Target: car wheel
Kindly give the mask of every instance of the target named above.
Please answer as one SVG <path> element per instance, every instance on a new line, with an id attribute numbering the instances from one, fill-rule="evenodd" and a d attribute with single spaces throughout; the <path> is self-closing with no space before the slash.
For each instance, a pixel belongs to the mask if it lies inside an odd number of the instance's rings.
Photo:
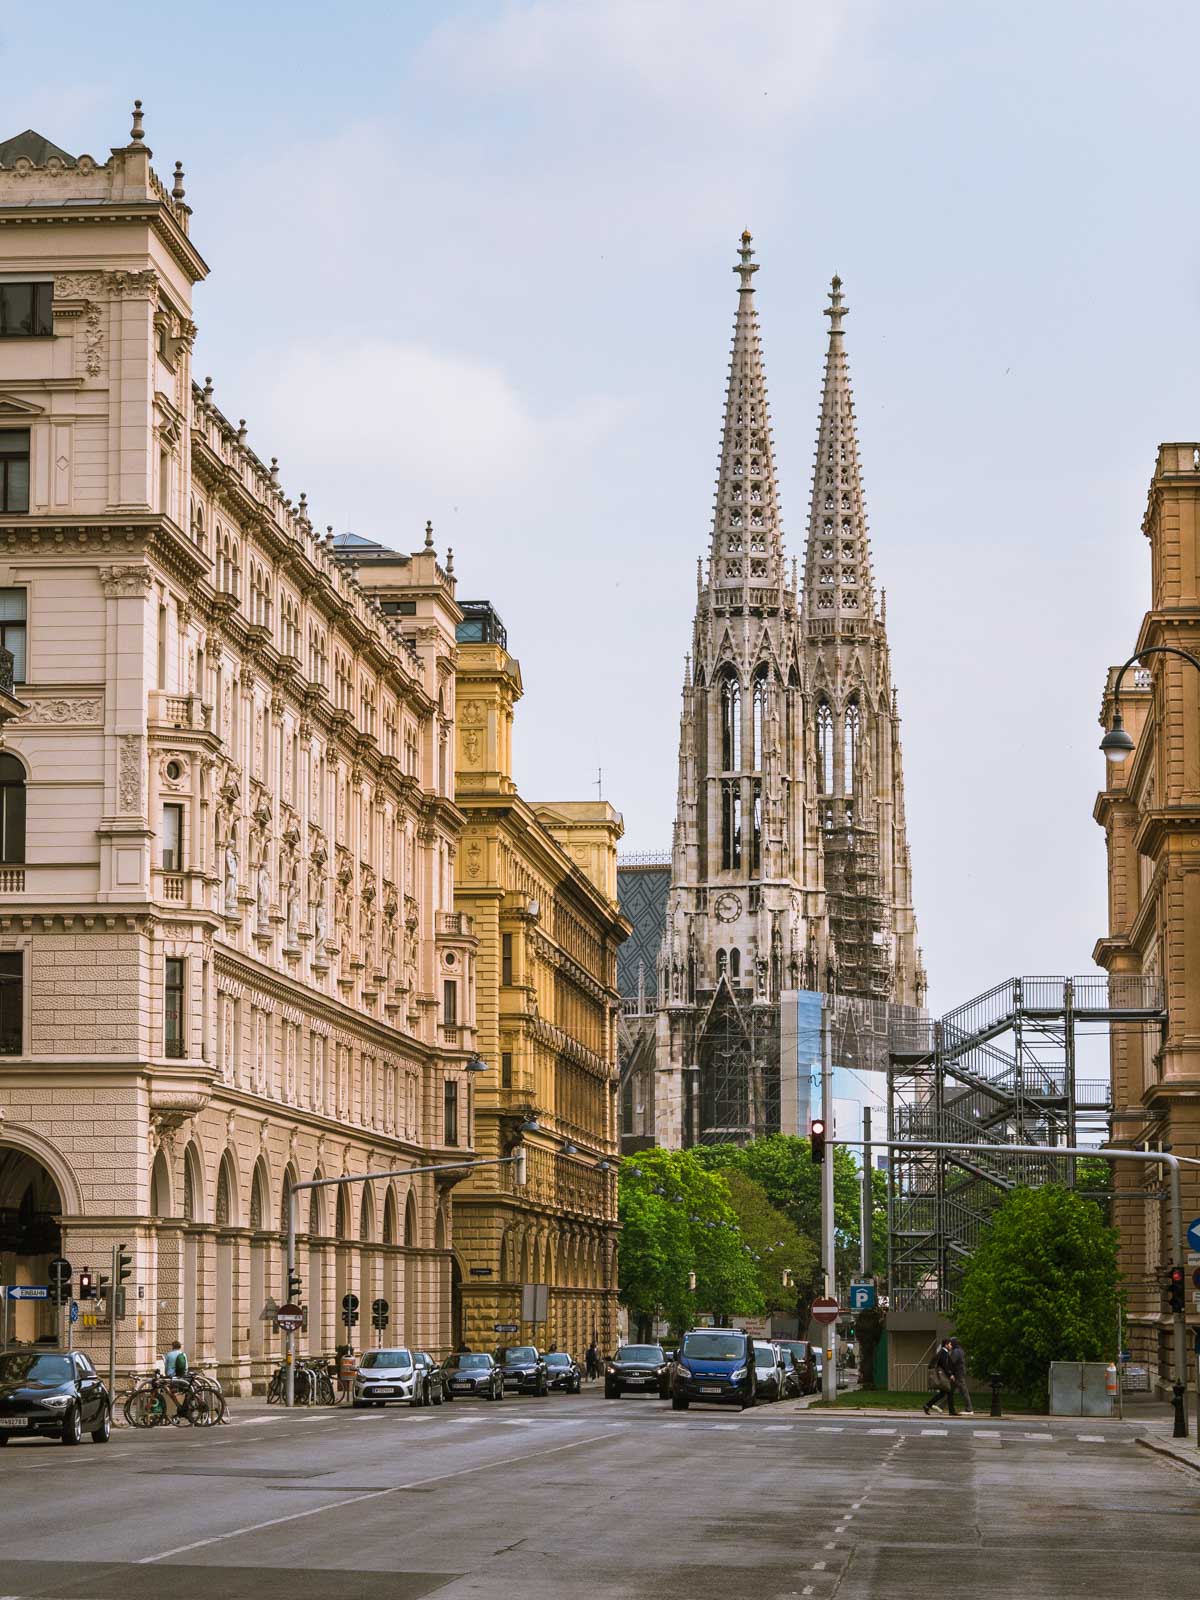
<path id="1" fill-rule="evenodd" d="M 430 1390 L 431 1404 L 436 1407 L 443 1403 L 443 1393 L 440 1385 Z"/>
<path id="2" fill-rule="evenodd" d="M 367 1402 L 356 1399 L 352 1400 L 352 1408 L 355 1409 L 365 1408 Z"/>
<path id="3" fill-rule="evenodd" d="M 751 1392 L 742 1398 L 740 1404 L 740 1409 L 743 1410 L 753 1407 L 756 1403 L 757 1397 L 755 1393 Z"/>
<path id="4" fill-rule="evenodd" d="M 543 1379 L 536 1393 L 541 1397 L 546 1397 L 549 1392 L 548 1380 Z"/>
<path id="5" fill-rule="evenodd" d="M 75 1446 L 81 1442 L 82 1432 L 80 1409 L 77 1405 L 73 1405 L 69 1409 L 63 1420 L 61 1431 L 61 1441 L 64 1445 Z"/>
<path id="6" fill-rule="evenodd" d="M 606 1383 L 604 1391 L 606 1399 L 615 1399 L 620 1397 L 620 1391 L 619 1387 Z"/>
<path id="7" fill-rule="evenodd" d="M 671 1401 L 672 1409 L 676 1411 L 683 1411 L 688 1409 L 690 1402 L 686 1397 L 672 1396 Z"/>
<path id="8" fill-rule="evenodd" d="M 111 1435 L 111 1409 L 105 1405 L 102 1415 L 100 1426 L 91 1432 L 91 1438 L 94 1443 L 101 1444 L 109 1442 Z"/>
<path id="9" fill-rule="evenodd" d="M 4 1433 L 0 1433 L 0 1447 L 8 1445 L 10 1434 L 6 1432 Z"/>

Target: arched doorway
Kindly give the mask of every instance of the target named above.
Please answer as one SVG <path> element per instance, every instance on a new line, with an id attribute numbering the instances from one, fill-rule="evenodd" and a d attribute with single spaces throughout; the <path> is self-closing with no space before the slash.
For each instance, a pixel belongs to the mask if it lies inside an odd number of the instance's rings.
<path id="1" fill-rule="evenodd" d="M 61 1229 L 57 1220 L 63 1209 L 58 1187 L 48 1170 L 34 1157 L 16 1147 L 0 1146 L 0 1279 L 5 1284 L 47 1285 L 49 1262 L 62 1253 Z M 0 1337 L 9 1341 L 32 1342 L 57 1333 L 57 1313 L 47 1302 L 6 1300 Z"/>

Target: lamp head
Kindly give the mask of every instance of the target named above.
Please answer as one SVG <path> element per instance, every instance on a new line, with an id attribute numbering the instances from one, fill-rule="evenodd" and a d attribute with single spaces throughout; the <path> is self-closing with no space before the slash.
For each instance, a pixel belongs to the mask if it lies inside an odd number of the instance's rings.
<path id="1" fill-rule="evenodd" d="M 1122 715 L 1119 708 L 1114 710 L 1111 727 L 1105 734 L 1099 747 L 1107 759 L 1117 764 L 1123 763 L 1135 747 L 1133 739 L 1124 728 Z"/>

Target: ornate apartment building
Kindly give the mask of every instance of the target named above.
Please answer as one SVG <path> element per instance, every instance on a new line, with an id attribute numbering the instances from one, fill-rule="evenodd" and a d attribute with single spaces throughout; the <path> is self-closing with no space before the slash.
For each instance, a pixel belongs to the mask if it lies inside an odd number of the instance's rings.
<path id="1" fill-rule="evenodd" d="M 102 161 L 66 153 L 30 131 L 0 144 L 0 636 L 15 658 L 19 714 L 0 730 L 0 1277 L 42 1284 L 52 1255 L 105 1272 L 113 1243 L 128 1242 L 135 1261 L 119 1358 L 142 1367 L 175 1336 L 236 1389 L 261 1380 L 280 1347 L 262 1308 L 283 1295 L 281 1237 L 289 1184 L 464 1155 L 471 1147 L 475 939 L 454 901 L 455 858 L 464 820 L 453 798 L 455 580 L 430 547 L 407 557 L 409 606 L 388 617 L 268 466 L 191 375 L 193 289 L 208 271 L 192 241 L 180 167 L 169 191 L 152 171 L 139 110 L 128 142 Z M 455 1295 L 449 1192 L 423 1177 L 308 1192 L 301 1207 L 300 1269 L 310 1321 L 302 1347 L 330 1349 L 342 1334 L 336 1310 L 345 1292 L 391 1300 L 394 1334 L 437 1350 L 452 1344 Z M 24 1302 L 11 1333 L 28 1339 L 52 1328 L 51 1313 Z M 81 1343 L 107 1343 L 85 1316 Z"/>
<path id="2" fill-rule="evenodd" d="M 1095 948 L 1094 959 L 1109 973 L 1114 1007 L 1160 1004 L 1166 1012 L 1162 1024 L 1111 1028 L 1112 1144 L 1169 1151 L 1200 1162 L 1200 805 L 1200 671 L 1179 655 L 1152 653 L 1125 674 L 1118 705 L 1134 747 L 1126 760 L 1107 762 L 1106 782 L 1093 815 L 1106 833 L 1110 926 Z M 1137 637 L 1121 655 L 1175 648 L 1200 658 L 1200 443 L 1160 444 L 1142 529 L 1150 544 L 1151 604 Z M 1170 1320 L 1157 1277 L 1159 1267 L 1192 1264 L 1176 1261 L 1166 1199 L 1147 1194 L 1156 1188 L 1154 1169 L 1114 1162 L 1114 1222 L 1118 1227 L 1131 1350 L 1166 1385 L 1172 1378 Z M 1185 1221 L 1200 1214 L 1200 1165 L 1181 1167 Z M 1106 730 L 1113 725 L 1116 667 L 1106 682 L 1100 717 Z"/>
<path id="3" fill-rule="evenodd" d="M 738 297 L 708 560 L 698 562 L 695 621 L 683 686 L 677 808 L 656 1007 L 655 1136 L 666 1146 L 745 1139 L 780 1128 L 780 1000 L 785 991 L 817 990 L 874 1001 L 921 1005 L 926 981 L 916 939 L 896 697 L 892 682 L 884 600 L 875 589 L 843 328 L 847 310 L 835 277 L 802 583 L 787 559 L 753 283 L 756 266 L 748 232 L 741 238 Z M 633 1027 L 629 1059 L 645 1057 Z M 647 1086 L 639 1085 L 631 1098 L 644 1106 Z"/>
<path id="4" fill-rule="evenodd" d="M 456 798 L 466 823 L 456 860 L 455 903 L 479 941 L 476 962 L 477 1043 L 489 1071 L 478 1077 L 474 1144 L 479 1157 L 505 1157 L 520 1138 L 527 1149 L 528 1184 L 515 1189 L 509 1168 L 479 1168 L 454 1190 L 455 1253 L 463 1268 L 462 1333 L 475 1350 L 516 1337 L 581 1353 L 593 1336 L 607 1350 L 617 1339 L 617 950 L 629 931 L 616 903 L 616 847 L 623 830 L 621 817 L 606 801 L 526 802 L 511 776 L 514 708 L 523 691 L 519 662 L 508 653 L 506 629 L 490 603 L 464 601 L 458 631 L 456 749 Z M 357 540 L 348 555 L 357 562 L 361 580 L 389 609 L 409 602 L 404 575 L 393 553 Z M 545 1286 L 544 1297 L 522 1301 L 525 1286 Z"/>

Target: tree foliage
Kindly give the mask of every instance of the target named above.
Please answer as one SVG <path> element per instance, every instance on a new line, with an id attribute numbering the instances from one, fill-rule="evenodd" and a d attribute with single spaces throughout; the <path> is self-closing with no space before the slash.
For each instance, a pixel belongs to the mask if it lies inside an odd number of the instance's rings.
<path id="1" fill-rule="evenodd" d="M 740 1233 L 754 1263 L 761 1297 L 766 1311 L 794 1311 L 796 1304 L 796 1285 L 809 1282 L 814 1271 L 819 1251 L 813 1241 L 800 1234 L 789 1216 L 772 1205 L 764 1189 L 736 1167 L 729 1167 L 723 1173 L 738 1220 Z M 785 1271 L 792 1275 L 793 1286 L 784 1286 Z"/>
<path id="2" fill-rule="evenodd" d="M 1059 1186 L 1051 1185 L 1035 1189 L 1019 1188 L 1009 1194 L 993 1216 L 965 1269 L 956 1322 L 972 1371 L 982 1378 L 999 1372 L 1004 1388 L 1042 1409 L 1048 1404 L 1049 1364 L 1056 1360 L 1101 1360 L 1112 1351 L 1118 1304 L 1117 1231 L 1107 1226 L 1097 1205 Z"/>
<path id="3" fill-rule="evenodd" d="M 764 1305 L 754 1263 L 746 1246 L 725 1175 L 705 1169 L 693 1152 L 652 1149 L 621 1161 L 619 1188 L 619 1212 L 622 1229 L 619 1263 L 620 1293 L 632 1316 L 641 1326 L 661 1317 L 677 1332 L 690 1325 L 697 1309 L 710 1312 L 719 1320 L 762 1313 Z M 689 1273 L 696 1273 L 696 1290 L 689 1290 Z"/>

